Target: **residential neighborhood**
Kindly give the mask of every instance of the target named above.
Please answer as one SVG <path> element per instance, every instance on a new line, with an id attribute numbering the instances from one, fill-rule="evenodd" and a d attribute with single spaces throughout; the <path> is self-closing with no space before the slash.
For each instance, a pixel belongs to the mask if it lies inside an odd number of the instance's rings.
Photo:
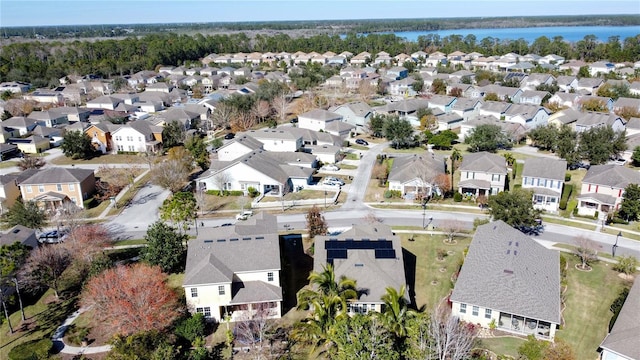
<path id="1" fill-rule="evenodd" d="M 481 48 L 412 45 L 361 50 L 323 47 L 291 50 L 288 36 L 277 49 L 258 35 L 248 47 L 221 46 L 173 61 L 111 72 L 80 69 L 56 76 L 53 84 L 0 77 L 0 212 L 2 253 L 0 358 L 21 359 L 17 353 L 43 347 L 47 356 L 139 356 L 131 343 L 140 342 L 153 358 L 199 359 L 256 358 L 356 358 L 353 354 L 370 352 L 370 358 L 547 359 L 555 352 L 567 354 L 557 359 L 638 359 L 638 272 L 640 250 L 640 60 L 575 57 L 565 50 L 539 52 L 538 40 L 524 51 L 480 52 Z M 434 345 L 442 335 L 460 340 L 448 349 Z M 566 45 L 581 52 L 583 43 Z"/>

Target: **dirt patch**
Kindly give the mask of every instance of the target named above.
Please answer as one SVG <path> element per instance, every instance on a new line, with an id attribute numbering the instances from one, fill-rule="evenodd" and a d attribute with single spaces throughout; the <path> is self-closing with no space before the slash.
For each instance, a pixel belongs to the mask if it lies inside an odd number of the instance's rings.
<path id="1" fill-rule="evenodd" d="M 589 272 L 592 271 L 592 267 L 587 265 L 586 265 L 583 269 L 582 264 L 576 264 L 575 267 L 577 270 L 585 272 Z"/>
<path id="2" fill-rule="evenodd" d="M 619 272 L 618 277 L 619 277 L 624 280 L 629 281 L 633 281 L 634 277 L 634 276 L 630 274 L 620 273 Z"/>

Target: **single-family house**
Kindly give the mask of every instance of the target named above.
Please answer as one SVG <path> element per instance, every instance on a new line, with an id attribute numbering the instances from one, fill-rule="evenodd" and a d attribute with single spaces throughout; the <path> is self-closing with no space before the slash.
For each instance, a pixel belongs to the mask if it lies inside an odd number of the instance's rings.
<path id="1" fill-rule="evenodd" d="M 395 80 L 400 80 L 406 78 L 408 75 L 408 71 L 405 67 L 401 66 L 398 66 L 387 69 L 386 76 L 394 79 Z"/>
<path id="2" fill-rule="evenodd" d="M 590 75 L 594 77 L 610 73 L 615 70 L 615 64 L 612 63 L 607 61 L 599 61 L 588 65 L 588 67 Z"/>
<path id="3" fill-rule="evenodd" d="M 466 196 L 486 196 L 495 195 L 500 192 L 504 191 L 508 174 L 506 161 L 503 156 L 486 152 L 479 152 L 475 153 L 469 153 L 464 156 L 459 168 L 461 176 L 458 185 L 458 192 Z"/>
<path id="4" fill-rule="evenodd" d="M 546 211 L 552 213 L 557 213 L 562 193 L 567 166 L 566 160 L 551 159 L 534 157 L 525 160 L 522 176 L 522 189 L 533 191 L 533 200 L 534 208 Z"/>
<path id="5" fill-rule="evenodd" d="M 51 108 L 49 111 L 57 112 L 61 114 L 66 116 L 69 123 L 80 122 L 87 122 L 91 111 L 86 108 L 76 107 L 60 107 L 56 108 Z"/>
<path id="6" fill-rule="evenodd" d="M 604 83 L 604 80 L 600 78 L 580 78 L 578 82 L 576 89 L 575 89 L 578 93 L 591 95 L 596 93 L 598 88 Z"/>
<path id="7" fill-rule="evenodd" d="M 557 80 L 554 76 L 550 74 L 536 73 L 530 73 L 524 81 L 520 84 L 528 90 L 536 90 L 537 86 L 544 85 L 551 86 Z"/>
<path id="8" fill-rule="evenodd" d="M 88 199 L 95 191 L 95 181 L 94 171 L 90 169 L 70 168 L 52 167 L 38 170 L 32 175 L 18 183 L 24 201 L 34 201 L 42 208 L 48 211 L 55 211 L 60 209 L 65 203 L 70 202 L 80 209 L 84 208 L 84 200 Z"/>
<path id="9" fill-rule="evenodd" d="M 611 126 L 614 131 L 619 132 L 624 131 L 626 121 L 621 117 L 611 113 L 589 112 L 580 112 L 577 119 L 574 124 L 574 130 L 579 133 L 582 132 L 587 131 L 593 128 L 608 126 Z"/>
<path id="10" fill-rule="evenodd" d="M 536 105 L 541 105 L 545 99 L 550 98 L 551 94 L 546 91 L 530 90 L 525 90 L 521 95 L 519 103 L 523 104 Z"/>
<path id="11" fill-rule="evenodd" d="M 608 97 L 604 97 L 593 95 L 582 95 L 579 100 L 578 110 L 592 111 L 596 108 L 600 108 L 602 109 L 597 111 L 608 111 L 613 112 L 613 106 L 614 102 L 612 98 Z"/>
<path id="12" fill-rule="evenodd" d="M 14 130 L 17 131 L 19 136 L 23 136 L 29 134 L 38 124 L 36 120 L 28 117 L 21 117 L 14 116 L 1 122 L 0 125 L 9 132 L 13 133 Z"/>
<path id="13" fill-rule="evenodd" d="M 633 285 L 629 291 L 625 301 L 612 327 L 609 332 L 603 340 L 598 349 L 600 353 L 599 360 L 636 360 L 640 359 L 640 327 L 640 278 L 636 277 Z"/>
<path id="14" fill-rule="evenodd" d="M 149 122 L 144 120 L 138 120 L 126 124 L 113 131 L 112 130 L 113 150 L 119 152 L 146 152 L 148 151 L 155 152 L 159 150 L 162 144 L 162 132 L 163 128 L 158 126 L 153 125 Z"/>
<path id="15" fill-rule="evenodd" d="M 0 83 L 0 93 L 4 93 L 4 92 L 8 91 L 15 94 L 19 94 L 26 93 L 30 90 L 31 86 L 30 84 L 22 82 L 11 81 L 9 82 L 4 82 Z"/>
<path id="16" fill-rule="evenodd" d="M 198 189 L 248 192 L 248 188 L 253 187 L 266 196 L 280 196 L 294 189 L 306 186 L 311 183 L 317 160 L 315 156 L 301 152 L 272 152 L 257 150 L 231 161 L 212 161 L 211 167 L 197 178 Z"/>
<path id="17" fill-rule="evenodd" d="M 586 66 L 587 66 L 587 63 L 581 60 L 571 60 L 569 61 L 564 63 L 559 66 L 559 70 L 562 71 L 568 71 L 573 75 L 577 75 L 581 67 Z"/>
<path id="18" fill-rule="evenodd" d="M 328 145 L 342 147 L 344 139 L 339 136 L 332 134 L 328 132 L 322 132 L 305 129 L 297 127 L 285 127 L 281 130 L 292 133 L 293 135 L 302 137 L 304 146 L 306 147 L 309 145 Z"/>
<path id="19" fill-rule="evenodd" d="M 22 97 L 26 100 L 31 100 L 39 103 L 48 104 L 56 104 L 60 105 L 64 104 L 64 96 L 59 92 L 52 90 L 40 89 L 42 90 L 37 90 L 31 93 L 27 93 Z"/>
<path id="20" fill-rule="evenodd" d="M 29 118 L 36 120 L 37 123 L 43 126 L 50 127 L 54 127 L 59 125 L 63 125 L 68 123 L 68 119 L 66 115 L 62 113 L 56 111 L 52 110 L 38 111 L 34 111 L 29 114 Z"/>
<path id="21" fill-rule="evenodd" d="M 629 90 L 630 94 L 637 96 L 640 96 L 640 81 L 634 81 L 630 83 Z"/>
<path id="22" fill-rule="evenodd" d="M 324 164 L 333 164 L 337 162 L 341 159 L 341 147 L 334 145 L 323 144 L 321 145 L 305 145 L 301 151 L 314 155 L 318 161 Z"/>
<path id="23" fill-rule="evenodd" d="M 369 120 L 373 115 L 373 111 L 367 103 L 360 101 L 357 102 L 352 102 L 332 107 L 330 110 L 332 112 L 340 115 L 343 117 L 343 121 L 349 124 L 353 125 L 357 127 L 364 127 L 368 124 Z"/>
<path id="24" fill-rule="evenodd" d="M 171 91 L 174 87 L 172 84 L 165 82 L 156 82 L 158 83 L 153 83 L 146 86 L 145 88 L 145 92 L 149 91 L 150 92 L 155 92 L 170 93 Z"/>
<path id="25" fill-rule="evenodd" d="M 548 103 L 550 104 L 554 104 L 558 107 L 563 108 L 572 108 L 577 110 L 581 110 L 581 105 L 580 101 L 581 99 L 581 95 L 574 93 L 557 92 L 549 98 Z"/>
<path id="26" fill-rule="evenodd" d="M 400 191 L 404 197 L 412 199 L 418 197 L 424 199 L 430 198 L 434 193 L 439 195 L 448 189 L 439 189 L 438 181 L 439 177 L 445 175 L 446 166 L 443 158 L 432 153 L 424 153 L 419 155 L 417 154 L 395 157 L 389 173 L 388 180 L 389 190 L 393 190 Z"/>
<path id="27" fill-rule="evenodd" d="M 241 321 L 250 319 L 255 315 L 271 318 L 281 318 L 283 294 L 280 282 L 281 258 L 276 216 L 261 212 L 242 222 L 230 227 L 220 228 L 201 228 L 197 238 L 189 242 L 183 286 L 187 305 L 190 312 L 202 314 L 205 319 L 221 322 L 227 317 L 232 321 Z"/>
<path id="28" fill-rule="evenodd" d="M 9 174 L 7 175 L 0 175 L 0 214 L 4 214 L 8 209 L 12 207 L 20 195 L 20 190 L 17 182 L 18 176 Z"/>
<path id="29" fill-rule="evenodd" d="M 555 333 L 561 322 L 560 275 L 560 260 L 559 251 L 548 249 L 501 220 L 478 226 L 450 297 L 452 309 L 451 314 L 463 321 L 481 326 L 486 329 L 493 328 L 520 335 L 532 335 L 540 339 L 553 340 Z"/>
<path id="30" fill-rule="evenodd" d="M 502 121 L 495 117 L 490 115 L 481 115 L 463 122 L 460 125 L 460 129 L 459 138 L 463 141 L 470 132 L 478 126 L 488 124 L 498 126 L 511 142 L 516 143 L 525 138 L 528 130 L 525 126 L 519 123 Z"/>
<path id="31" fill-rule="evenodd" d="M 251 152 L 263 149 L 263 143 L 256 139 L 250 136 L 244 135 L 236 137 L 219 148 L 216 151 L 219 161 L 232 161 Z"/>
<path id="32" fill-rule="evenodd" d="M 628 110 L 636 113 L 640 113 L 640 99 L 632 98 L 620 97 L 614 102 L 612 107 L 614 112 L 619 113 L 624 110 Z"/>
<path id="33" fill-rule="evenodd" d="M 520 98 L 523 91 L 521 89 L 503 86 L 495 85 L 487 85 L 480 88 L 484 97 L 485 96 L 492 93 L 497 95 L 500 100 L 509 101 L 513 103 L 517 103 L 520 102 Z"/>
<path id="34" fill-rule="evenodd" d="M 17 225 L 7 230 L 0 233 L 0 246 L 11 245 L 17 242 L 30 248 L 31 249 L 36 249 L 39 245 L 35 230 L 21 225 Z M 4 295 L 7 296 L 6 289 L 2 289 L 5 291 Z"/>
<path id="35" fill-rule="evenodd" d="M 51 146 L 49 139 L 43 137 L 39 135 L 31 135 L 31 136 L 20 138 L 8 138 L 7 143 L 16 145 L 21 152 L 29 154 L 36 154 L 41 153 L 49 149 Z"/>
<path id="36" fill-rule="evenodd" d="M 91 138 L 92 145 L 103 154 L 111 152 L 114 148 L 113 144 L 112 133 L 120 127 L 123 125 L 121 125 L 112 123 L 108 121 L 92 124 L 84 130 L 84 133 Z"/>
<path id="37" fill-rule="evenodd" d="M 267 151 L 282 152 L 295 152 L 300 150 L 303 146 L 303 140 L 301 136 L 291 133 L 291 132 L 279 129 L 264 129 L 260 130 L 251 130 L 245 133 L 246 135 L 262 143 L 262 148 Z"/>
<path id="38" fill-rule="evenodd" d="M 577 208 L 580 215 L 593 216 L 598 212 L 601 218 L 606 218 L 606 215 L 617 210 L 624 197 L 625 188 L 630 184 L 640 184 L 640 173 L 626 167 L 613 164 L 605 165 L 594 165 L 589 168 L 582 182 Z"/>
<path id="39" fill-rule="evenodd" d="M 548 124 L 556 126 L 558 128 L 560 128 L 565 125 L 572 127 L 570 128 L 575 131 L 575 124 L 578 119 L 582 116 L 582 112 L 569 108 L 570 109 L 565 109 L 557 112 L 551 115 L 548 119 Z"/>
<path id="40" fill-rule="evenodd" d="M 578 81 L 577 77 L 573 76 L 558 76 L 557 80 L 556 78 L 556 83 L 559 88 L 560 91 L 565 92 L 571 92 L 572 90 L 576 90 L 578 85 Z"/>
<path id="41" fill-rule="evenodd" d="M 315 109 L 299 115 L 298 118 L 298 127 L 318 131 L 325 131 L 328 125 L 333 122 L 340 122 L 343 120 L 343 116 L 326 110 L 320 109 Z"/>
<path id="42" fill-rule="evenodd" d="M 410 302 L 409 296 L 410 290 L 406 282 L 403 255 L 400 239 L 396 236 L 388 225 L 378 223 L 371 225 L 355 225 L 350 229 L 342 233 L 325 236 L 316 236 L 314 242 L 314 272 L 322 273 L 328 266 L 332 266 L 336 279 L 343 276 L 356 281 L 358 298 L 347 302 L 347 310 L 348 314 L 362 313 L 366 314 L 370 311 L 382 312 L 384 304 L 381 298 L 385 294 L 388 287 L 398 290 L 404 286 L 406 290 L 405 294 L 406 302 Z"/>
<path id="43" fill-rule="evenodd" d="M 539 105 L 519 104 L 511 104 L 504 113 L 504 119 L 508 122 L 517 122 L 529 129 L 548 124 L 548 119 L 550 115 L 549 111 L 545 108 Z"/>
<path id="44" fill-rule="evenodd" d="M 441 95 L 432 95 L 428 100 L 429 108 L 434 109 L 438 109 L 445 113 L 450 113 L 453 107 L 457 101 L 457 98 L 453 96 Z"/>
<path id="45" fill-rule="evenodd" d="M 125 101 L 121 99 L 113 96 L 105 95 L 89 101 L 87 101 L 86 107 L 92 109 L 102 109 L 113 110 L 121 103 Z"/>
<path id="46" fill-rule="evenodd" d="M 482 104 L 479 99 L 465 98 L 458 98 L 451 108 L 452 112 L 460 116 L 463 120 L 463 122 L 476 117 L 479 115 L 479 110 Z"/>
<path id="47" fill-rule="evenodd" d="M 454 130 L 460 128 L 464 120 L 462 116 L 457 113 L 452 112 L 450 113 L 444 113 L 434 114 L 436 117 L 436 121 L 438 126 L 437 131 Z"/>

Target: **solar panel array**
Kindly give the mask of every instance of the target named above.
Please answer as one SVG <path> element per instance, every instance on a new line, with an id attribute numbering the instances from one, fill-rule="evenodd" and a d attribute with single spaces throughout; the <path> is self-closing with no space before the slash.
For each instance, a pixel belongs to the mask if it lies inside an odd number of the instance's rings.
<path id="1" fill-rule="evenodd" d="M 370 239 L 362 239 L 362 241 L 356 241 L 350 238 L 342 241 L 335 238 L 331 238 L 325 241 L 325 248 L 327 252 L 327 262 L 333 265 L 335 259 L 346 259 L 347 257 L 348 250 L 375 250 L 375 259 L 392 259 L 396 258 L 396 253 L 393 247 L 392 241 L 381 238 L 381 239 L 370 241 Z"/>

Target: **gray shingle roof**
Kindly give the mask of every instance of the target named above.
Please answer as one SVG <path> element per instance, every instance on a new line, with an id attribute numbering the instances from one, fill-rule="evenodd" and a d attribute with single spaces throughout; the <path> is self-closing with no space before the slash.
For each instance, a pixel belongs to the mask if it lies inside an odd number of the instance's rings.
<path id="1" fill-rule="evenodd" d="M 495 310 L 560 324 L 560 270 L 559 255 L 557 251 L 548 249 L 500 220 L 478 227 L 451 296 L 453 301 L 486 307 Z"/>
<path id="2" fill-rule="evenodd" d="M 445 173 L 445 164 L 443 158 L 433 154 L 425 153 L 420 155 L 399 156 L 394 159 L 389 175 L 389 181 L 397 181 L 403 183 L 418 178 L 422 178 L 426 181 L 432 182 L 435 178 L 437 176 Z"/>
<path id="3" fill-rule="evenodd" d="M 94 171 L 90 169 L 83 169 L 75 168 L 73 169 L 57 167 L 48 168 L 39 170 L 31 176 L 20 182 L 20 185 L 56 184 L 74 183 L 81 182 L 87 178 L 94 175 Z"/>
<path id="4" fill-rule="evenodd" d="M 233 274 L 240 272 L 263 271 L 272 270 L 277 271 L 281 270 L 279 241 L 277 230 L 277 219 L 272 214 L 260 213 L 233 227 L 223 228 L 201 228 L 197 239 L 190 240 L 188 246 L 185 276 L 182 286 L 189 286 L 233 282 Z"/>
<path id="5" fill-rule="evenodd" d="M 617 199 L 612 196 L 600 193 L 586 193 L 578 196 L 577 199 L 582 200 L 586 200 L 590 199 L 595 200 L 603 204 L 614 205 L 615 205 L 616 200 Z"/>
<path id="6" fill-rule="evenodd" d="M 636 277 L 634 284 L 631 289 L 614 325 L 610 332 L 601 343 L 600 347 L 628 357 L 630 359 L 640 359 L 640 281 L 640 277 Z"/>
<path id="7" fill-rule="evenodd" d="M 623 166 L 615 165 L 594 165 L 589 168 L 583 180 L 583 183 L 591 183 L 591 184 L 608 186 L 618 188 L 624 188 L 631 183 L 640 184 L 640 172 L 632 170 Z"/>
<path id="8" fill-rule="evenodd" d="M 564 181 L 567 167 L 567 163 L 566 160 L 562 160 L 547 158 L 529 158 L 525 160 L 522 176 Z"/>
<path id="9" fill-rule="evenodd" d="M 406 284 L 402 250 L 399 238 L 395 236 L 387 225 L 379 224 L 358 225 L 338 235 L 324 236 L 316 236 L 315 241 L 314 271 L 321 272 L 327 264 L 327 252 L 325 248 L 325 241 L 331 240 L 346 241 L 351 238 L 354 242 L 360 242 L 364 239 L 374 242 L 380 239 L 390 240 L 395 251 L 395 258 L 376 259 L 374 250 L 354 249 L 347 251 L 347 259 L 334 259 L 334 269 L 336 277 L 344 276 L 356 280 L 358 289 L 363 291 L 358 301 L 370 303 L 382 303 L 381 298 L 386 292 L 387 286 L 397 289 Z"/>
<path id="10" fill-rule="evenodd" d="M 262 281 L 246 281 L 244 282 L 237 282 L 233 284 L 232 291 L 233 297 L 230 302 L 231 305 L 236 304 L 261 303 L 271 301 L 282 301 L 283 298 L 282 293 L 282 288 Z"/>
<path id="11" fill-rule="evenodd" d="M 335 119 L 341 120 L 343 116 L 326 110 L 320 109 L 315 109 L 310 111 L 309 111 L 299 115 L 299 118 L 302 117 L 320 121 L 337 120 Z"/>
<path id="12" fill-rule="evenodd" d="M 463 160 L 460 166 L 460 171 L 477 171 L 496 174 L 507 174 L 507 166 L 505 158 L 503 156 L 486 152 L 479 152 L 477 153 L 472 153 L 464 155 Z"/>

